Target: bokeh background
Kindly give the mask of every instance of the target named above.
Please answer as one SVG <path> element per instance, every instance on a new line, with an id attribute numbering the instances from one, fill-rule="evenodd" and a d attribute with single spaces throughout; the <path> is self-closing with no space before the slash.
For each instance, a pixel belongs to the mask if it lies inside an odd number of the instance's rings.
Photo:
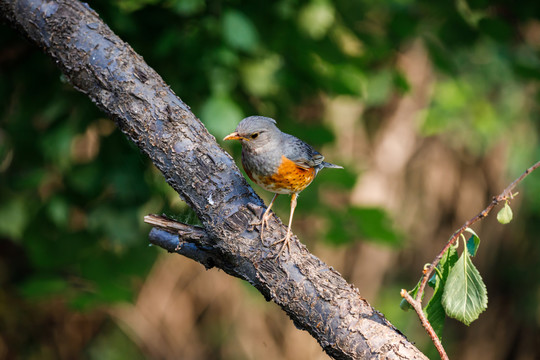
<path id="1" fill-rule="evenodd" d="M 343 165 L 346 171 L 325 170 L 300 197 L 293 228 L 310 250 L 336 269 L 431 358 L 438 358 L 414 313 L 400 311 L 399 289 L 414 287 L 424 264 L 431 261 L 454 230 L 485 207 L 505 186 L 539 158 L 540 2 L 536 1 L 290 0 L 267 1 L 163 0 L 90 1 L 90 5 L 120 37 L 132 45 L 190 107 L 219 141 L 245 116 L 257 114 L 276 118 L 280 128 L 314 145 L 330 161 Z M 198 220 L 151 164 L 85 96 L 72 89 L 50 59 L 4 24 L 0 28 L 0 359 L 328 359 L 314 339 L 296 328 L 283 312 L 245 283 L 215 269 L 208 271 L 195 262 L 147 245 L 148 228 L 141 220 L 146 213 L 165 213 L 192 224 Z M 516 219 L 506 227 L 497 223 L 495 214 L 473 227 L 483 241 L 474 262 L 488 285 L 489 309 L 469 327 L 447 318 L 443 341 L 452 359 L 540 359 L 540 172 L 529 176 L 518 188 L 519 196 L 511 203 Z M 284 197 L 275 206 L 281 219 L 288 217 L 289 203 Z M 239 160 L 240 146 L 227 143 L 222 145 Z M 268 202 L 272 195 L 256 187 L 257 192 Z"/>

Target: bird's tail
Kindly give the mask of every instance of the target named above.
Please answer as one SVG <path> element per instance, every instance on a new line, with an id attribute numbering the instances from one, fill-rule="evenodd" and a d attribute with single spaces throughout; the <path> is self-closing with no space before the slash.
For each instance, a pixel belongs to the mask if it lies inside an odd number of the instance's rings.
<path id="1" fill-rule="evenodd" d="M 324 168 L 330 168 L 343 169 L 343 167 L 338 165 L 333 164 L 328 162 L 323 161 L 322 165 L 323 165 Z"/>

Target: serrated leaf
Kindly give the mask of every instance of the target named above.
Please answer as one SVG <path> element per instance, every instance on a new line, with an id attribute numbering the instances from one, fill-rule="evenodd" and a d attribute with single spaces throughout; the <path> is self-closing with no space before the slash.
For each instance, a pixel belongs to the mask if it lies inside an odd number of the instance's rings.
<path id="1" fill-rule="evenodd" d="M 443 278 L 447 278 L 448 275 L 453 266 L 455 265 L 458 260 L 458 256 L 456 248 L 452 247 L 449 248 L 449 249 L 442 258 L 439 264 L 440 268 L 442 269 L 443 277 Z"/>
<path id="2" fill-rule="evenodd" d="M 451 269 L 445 286 L 442 300 L 442 304 L 447 315 L 460 321 L 468 325 L 478 318 L 479 314 L 486 310 L 487 306 L 487 289 L 478 271 L 473 264 L 466 247 L 459 259 Z"/>
<path id="3" fill-rule="evenodd" d="M 444 255 L 439 264 L 440 272 L 438 272 L 434 280 L 434 293 L 424 310 L 431 325 L 439 338 L 441 338 L 445 320 L 446 314 L 442 303 L 442 299 L 445 286 L 450 270 L 458 260 L 457 252 L 454 247 L 451 247 Z M 439 273 L 442 277 L 438 276 Z"/>
<path id="4" fill-rule="evenodd" d="M 506 202 L 503 208 L 498 212 L 497 216 L 497 220 L 502 224 L 508 224 L 513 218 L 513 213 L 511 208 L 508 203 L 509 202 Z"/>
<path id="5" fill-rule="evenodd" d="M 433 329 L 439 338 L 441 338 L 443 328 L 446 317 L 446 313 L 442 304 L 442 298 L 444 285 L 439 285 L 425 308 L 424 312 L 426 313 L 427 318 Z"/>
<path id="6" fill-rule="evenodd" d="M 464 231 L 470 232 L 471 236 L 466 242 L 467 251 L 468 251 L 470 255 L 474 257 L 475 256 L 478 249 L 480 243 L 480 239 L 476 233 L 470 228 L 468 228 Z"/>

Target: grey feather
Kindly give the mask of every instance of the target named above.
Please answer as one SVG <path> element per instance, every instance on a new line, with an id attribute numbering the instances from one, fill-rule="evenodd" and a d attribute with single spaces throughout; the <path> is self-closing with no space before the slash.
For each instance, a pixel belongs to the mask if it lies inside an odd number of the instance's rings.
<path id="1" fill-rule="evenodd" d="M 282 132 L 277 128 L 275 119 L 261 116 L 251 116 L 242 120 L 237 126 L 236 131 L 239 135 L 246 138 L 241 140 L 242 146 L 243 163 L 252 169 L 256 169 L 262 175 L 268 175 L 276 171 L 281 162 L 282 155 L 294 162 L 299 166 L 307 169 L 311 168 L 315 168 L 317 172 L 324 168 L 343 168 L 339 166 L 324 161 L 324 156 L 308 144 L 294 136 Z M 252 138 L 252 134 L 256 134 L 257 138 Z"/>

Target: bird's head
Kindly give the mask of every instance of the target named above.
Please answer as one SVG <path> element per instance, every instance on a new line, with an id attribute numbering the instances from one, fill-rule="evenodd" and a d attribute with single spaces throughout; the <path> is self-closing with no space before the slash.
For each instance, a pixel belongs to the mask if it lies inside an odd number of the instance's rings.
<path id="1" fill-rule="evenodd" d="M 239 140 L 243 146 L 251 149 L 260 148 L 270 143 L 279 139 L 280 131 L 277 127 L 275 119 L 261 116 L 251 116 L 242 120 L 238 125 L 235 131 L 224 138 L 224 140 Z"/>

